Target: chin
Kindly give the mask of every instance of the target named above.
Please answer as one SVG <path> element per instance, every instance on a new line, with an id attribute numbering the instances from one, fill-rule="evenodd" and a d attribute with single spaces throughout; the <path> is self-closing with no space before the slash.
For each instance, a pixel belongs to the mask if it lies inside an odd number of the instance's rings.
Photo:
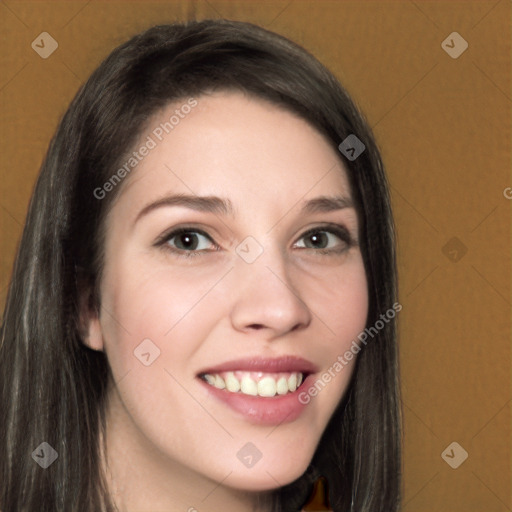
<path id="1" fill-rule="evenodd" d="M 274 490 L 289 484 L 301 477 L 307 469 L 309 462 L 307 461 L 299 466 L 291 467 L 281 467 L 277 464 L 271 467 L 267 466 L 262 466 L 258 469 L 256 464 L 253 468 L 241 469 L 233 472 L 226 481 L 226 485 L 235 489 L 243 491 L 261 492 Z"/>

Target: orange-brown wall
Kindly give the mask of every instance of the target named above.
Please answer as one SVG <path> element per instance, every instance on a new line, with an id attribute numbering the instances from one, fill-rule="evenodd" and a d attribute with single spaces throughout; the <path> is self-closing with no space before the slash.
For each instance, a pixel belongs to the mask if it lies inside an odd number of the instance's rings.
<path id="1" fill-rule="evenodd" d="M 511 1 L 329 1 L 315 0 L 223 1 L 136 2 L 12 1 L 0 3 L 1 50 L 0 59 L 1 158 L 0 163 L 0 306 L 4 305 L 6 289 L 31 190 L 49 141 L 65 109 L 79 87 L 102 59 L 116 46 L 131 35 L 152 25 L 192 18 L 226 18 L 254 22 L 299 42 L 330 67 L 364 110 L 380 144 L 390 180 L 398 234 L 401 312 L 399 318 L 404 420 L 404 512 L 503 512 L 511 510 L 511 364 L 510 335 L 511 275 L 510 271 L 512 182 L 511 170 Z M 56 51 L 44 60 L 30 45 L 49 46 L 37 36 L 46 31 L 59 43 Z M 442 459 L 458 462 L 461 448 L 446 448 L 456 441 L 470 456 L 455 470 Z M 453 59 L 466 40 L 469 48 Z"/>

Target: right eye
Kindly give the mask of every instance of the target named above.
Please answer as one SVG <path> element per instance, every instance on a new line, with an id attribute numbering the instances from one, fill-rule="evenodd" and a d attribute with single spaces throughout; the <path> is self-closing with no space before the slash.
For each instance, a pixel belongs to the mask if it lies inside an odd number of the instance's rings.
<path id="1" fill-rule="evenodd" d="M 178 228 L 163 236 L 156 244 L 166 249 L 181 256 L 187 257 L 199 255 L 199 253 L 210 252 L 218 249 L 218 247 L 209 235 L 201 230 L 189 228 Z M 213 245 L 213 249 L 208 248 Z"/>

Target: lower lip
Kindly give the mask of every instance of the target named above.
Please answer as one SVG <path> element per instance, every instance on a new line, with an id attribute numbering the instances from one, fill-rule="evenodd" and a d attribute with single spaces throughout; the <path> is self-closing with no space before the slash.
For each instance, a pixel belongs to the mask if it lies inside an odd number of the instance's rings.
<path id="1" fill-rule="evenodd" d="M 235 411 L 242 415 L 249 421 L 253 423 L 265 425 L 276 425 L 291 422 L 297 419 L 304 410 L 307 404 L 304 404 L 299 401 L 299 394 L 309 387 L 314 380 L 314 375 L 310 374 L 296 391 L 285 395 L 277 395 L 273 397 L 265 397 L 246 395 L 239 392 L 235 393 L 212 386 L 200 378 L 197 378 L 211 395 L 225 403 Z"/>

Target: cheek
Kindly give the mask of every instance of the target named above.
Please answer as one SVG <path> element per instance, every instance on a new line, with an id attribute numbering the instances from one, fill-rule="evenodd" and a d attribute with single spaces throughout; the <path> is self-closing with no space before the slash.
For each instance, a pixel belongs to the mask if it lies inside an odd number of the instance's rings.
<path id="1" fill-rule="evenodd" d="M 143 267 L 139 264 L 137 272 L 132 272 L 130 266 L 120 267 L 109 275 L 106 285 L 112 292 L 106 297 L 105 308 L 110 312 L 104 315 L 104 334 L 105 348 L 116 387 L 123 405 L 138 426 L 165 451 L 180 452 L 178 432 L 189 427 L 185 424 L 196 425 L 204 423 L 204 410 L 188 394 L 194 385 L 194 354 L 199 350 L 221 314 L 218 310 L 218 301 L 209 300 L 209 292 L 218 280 L 220 275 L 206 275 L 200 272 L 170 272 L 168 268 L 162 270 L 150 265 Z M 177 425 L 176 418 L 183 418 Z M 192 433 L 197 427 L 190 427 Z"/>
<path id="2" fill-rule="evenodd" d="M 348 385 L 353 372 L 357 356 L 360 351 L 358 336 L 366 327 L 369 302 L 366 275 L 362 259 L 357 258 L 342 272 L 328 274 L 318 277 L 315 284 L 317 295 L 311 295 L 311 304 L 322 325 L 320 336 L 315 336 L 315 353 L 321 354 L 322 368 L 312 386 L 306 390 L 303 399 L 315 401 L 319 412 L 319 417 L 326 421 L 336 408 Z"/>
<path id="3" fill-rule="evenodd" d="M 351 273 L 346 276 L 341 287 L 339 296 L 337 301 L 332 303 L 329 312 L 332 317 L 335 328 L 335 332 L 339 333 L 340 349 L 346 349 L 357 336 L 365 328 L 367 319 L 369 304 L 366 276 L 362 260 Z"/>
<path id="4" fill-rule="evenodd" d="M 315 345 L 320 346 L 321 350 L 332 358 L 333 354 L 346 349 L 365 327 L 368 313 L 368 295 L 366 275 L 362 258 L 357 254 L 345 267 L 338 271 L 327 270 L 308 277 L 308 285 L 307 292 L 309 299 L 309 306 L 322 325 L 325 336 L 315 340 Z"/>
<path id="5" fill-rule="evenodd" d="M 179 368 L 198 348 L 218 315 L 215 303 L 209 302 L 207 310 L 201 306 L 202 300 L 214 286 L 221 274 L 213 271 L 175 272 L 153 265 L 149 262 L 143 265 L 120 264 L 113 268 L 105 281 L 105 290 L 111 291 L 105 295 L 103 315 L 103 327 L 105 347 L 113 372 L 127 371 L 134 365 L 140 352 L 145 354 L 150 352 L 150 361 L 157 356 L 159 365 L 169 368 Z"/>

